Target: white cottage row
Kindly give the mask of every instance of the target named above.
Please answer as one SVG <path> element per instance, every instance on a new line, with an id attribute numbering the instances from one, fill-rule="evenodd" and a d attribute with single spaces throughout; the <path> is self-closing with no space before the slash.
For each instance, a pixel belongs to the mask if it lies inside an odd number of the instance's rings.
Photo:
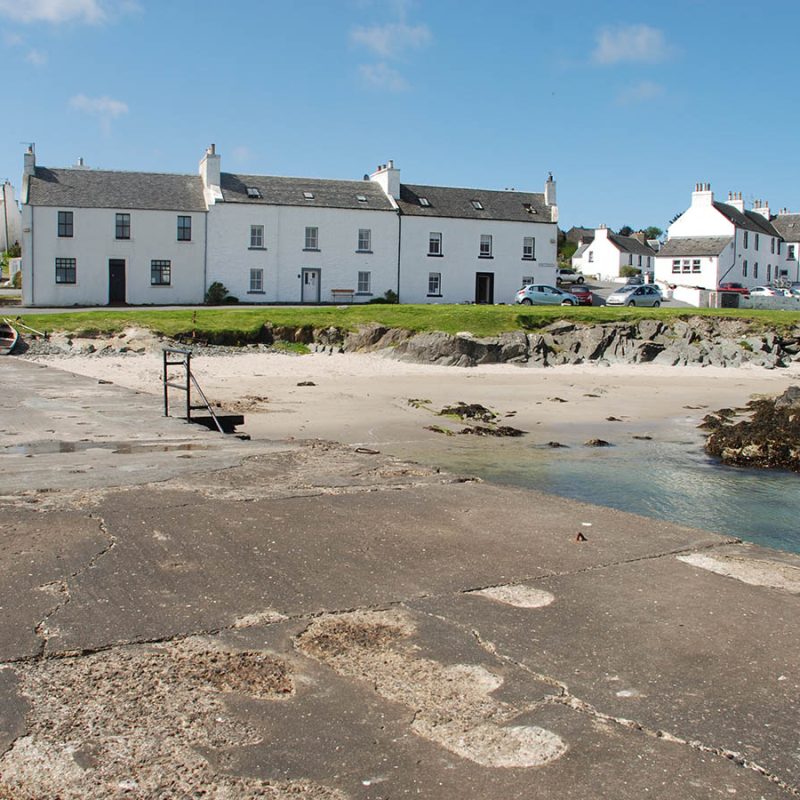
<path id="1" fill-rule="evenodd" d="M 37 167 L 32 147 L 25 155 L 23 183 L 23 301 L 26 305 L 187 304 L 201 303 L 210 284 L 220 282 L 244 303 L 285 303 L 366 302 L 391 290 L 405 303 L 512 302 L 515 291 L 526 282 L 554 283 L 558 214 L 554 180 L 549 176 L 543 194 L 401 184 L 399 171 L 390 160 L 359 182 L 222 173 L 220 156 L 212 144 L 202 158 L 198 176 L 92 170 L 81 165 L 67 169 Z"/>

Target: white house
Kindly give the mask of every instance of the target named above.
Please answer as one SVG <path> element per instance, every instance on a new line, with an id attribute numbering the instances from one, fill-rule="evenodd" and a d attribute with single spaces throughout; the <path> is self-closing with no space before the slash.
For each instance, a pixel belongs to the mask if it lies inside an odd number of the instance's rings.
<path id="1" fill-rule="evenodd" d="M 722 282 L 737 282 L 749 287 L 773 282 L 787 269 L 786 252 L 781 235 L 770 221 L 769 205 L 758 202 L 752 210 L 745 209 L 741 194 L 729 193 L 727 203 L 715 201 L 710 184 L 702 183 L 695 186 L 690 207 L 668 228 L 668 239 L 656 257 L 655 280 L 666 283 L 715 290 Z"/>
<path id="2" fill-rule="evenodd" d="M 394 291 L 402 302 L 512 302 L 515 291 L 526 282 L 554 283 L 558 211 L 552 175 L 543 194 L 403 185 L 391 160 L 361 182 L 236 174 L 221 171 L 221 158 L 212 144 L 200 161 L 199 176 L 91 170 L 81 165 L 67 169 L 37 168 L 32 147 L 26 154 L 23 184 L 23 301 L 26 305 L 201 304 L 210 285 L 218 281 L 243 303 L 288 303 L 365 302 Z"/>
<path id="3" fill-rule="evenodd" d="M 800 213 L 790 213 L 784 209 L 771 219 L 772 225 L 784 241 L 785 262 L 781 265 L 779 276 L 791 282 L 800 282 Z"/>
<path id="4" fill-rule="evenodd" d="M 37 167 L 32 147 L 26 152 L 23 180 L 23 265 L 22 302 L 30 306 L 104 305 L 117 303 L 166 305 L 202 302 L 205 290 L 206 206 L 200 176 L 90 170 L 82 166 L 64 170 Z"/>
<path id="5" fill-rule="evenodd" d="M 652 273 L 656 253 L 652 248 L 635 237 L 620 236 L 609 231 L 606 226 L 602 225 L 595 231 L 593 240 L 580 246 L 573 256 L 572 263 L 574 268 L 587 274 L 596 274 L 603 280 L 613 280 L 620 277 L 622 267 L 631 267 L 644 274 Z"/>
<path id="6" fill-rule="evenodd" d="M 0 253 L 4 252 L 16 243 L 22 243 L 22 224 L 21 211 L 16 201 L 13 187 L 10 182 L 6 181 L 2 185 L 2 191 L 0 195 Z"/>
<path id="7" fill-rule="evenodd" d="M 380 181 L 399 208 L 400 236 L 399 265 L 401 301 L 411 303 L 511 302 L 520 286 L 535 283 L 555 284 L 558 208 L 556 202 L 556 186 L 551 174 L 546 183 L 544 193 L 531 193 L 401 184 L 398 172 L 390 162 L 371 177 Z"/>

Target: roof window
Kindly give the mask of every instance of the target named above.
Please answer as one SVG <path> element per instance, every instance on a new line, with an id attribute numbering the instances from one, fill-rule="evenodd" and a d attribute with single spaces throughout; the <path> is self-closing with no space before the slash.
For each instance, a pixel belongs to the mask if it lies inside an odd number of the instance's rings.
<path id="1" fill-rule="evenodd" d="M 309 191 L 305 191 L 304 190 L 303 195 L 306 200 L 313 200 L 314 198 L 314 193 Z"/>
<path id="2" fill-rule="evenodd" d="M 247 194 L 249 198 L 256 199 L 262 199 L 262 195 L 261 191 L 257 188 L 248 186 L 247 189 Z"/>
<path id="3" fill-rule="evenodd" d="M 523 206 L 526 212 L 530 214 L 536 214 L 537 212 L 535 208 L 529 203 L 524 203 Z"/>
<path id="4" fill-rule="evenodd" d="M 367 198 L 366 196 L 362 194 L 357 194 L 356 198 L 359 203 L 365 203 L 367 202 Z"/>
<path id="5" fill-rule="evenodd" d="M 479 200 L 474 200 L 474 198 L 471 202 L 474 209 L 479 210 L 484 210 L 484 208 L 482 204 Z"/>
<path id="6" fill-rule="evenodd" d="M 429 201 L 426 197 L 419 197 L 419 202 L 422 207 L 430 207 L 431 205 Z"/>

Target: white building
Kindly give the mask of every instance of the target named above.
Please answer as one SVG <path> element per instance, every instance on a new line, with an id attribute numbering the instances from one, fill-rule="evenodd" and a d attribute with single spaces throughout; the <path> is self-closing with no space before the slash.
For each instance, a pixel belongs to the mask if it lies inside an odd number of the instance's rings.
<path id="1" fill-rule="evenodd" d="M 205 290 L 206 206 L 200 176 L 90 170 L 83 167 L 64 169 L 38 168 L 31 148 L 25 155 L 23 182 L 23 262 L 22 302 L 30 306 L 105 305 L 119 303 L 164 305 L 202 302 Z"/>
<path id="2" fill-rule="evenodd" d="M 779 212 L 771 221 L 772 225 L 784 241 L 785 262 L 781 265 L 779 276 L 791 282 L 800 282 L 800 213 L 790 213 L 784 209 Z"/>
<path id="3" fill-rule="evenodd" d="M 602 280 L 610 281 L 620 277 L 622 267 L 631 267 L 643 274 L 651 274 L 654 268 L 655 250 L 635 237 L 620 236 L 609 231 L 606 226 L 602 225 L 595 232 L 593 240 L 580 246 L 573 256 L 572 263 L 574 268 L 586 274 L 596 274 Z"/>
<path id="4" fill-rule="evenodd" d="M 655 279 L 663 283 L 714 290 L 722 283 L 735 282 L 749 287 L 774 282 L 787 268 L 786 251 L 781 235 L 771 222 L 768 204 L 757 203 L 754 209 L 746 210 L 741 195 L 730 193 L 726 203 L 715 201 L 710 184 L 704 183 L 696 185 L 689 208 L 669 227 L 667 240 L 656 257 Z"/>
<path id="5" fill-rule="evenodd" d="M 243 303 L 287 303 L 364 302 L 392 291 L 404 302 L 511 302 L 518 287 L 529 282 L 554 283 L 558 212 L 552 175 L 543 194 L 400 185 L 399 172 L 391 161 L 360 182 L 235 174 L 221 171 L 221 158 L 212 145 L 201 159 L 198 176 L 89 170 L 82 165 L 68 169 L 37 168 L 32 148 L 26 153 L 23 192 L 23 301 L 26 305 L 201 304 L 211 283 L 220 282 Z"/>
<path id="6" fill-rule="evenodd" d="M 22 222 L 21 211 L 15 198 L 13 186 L 6 180 L 2 185 L 0 195 L 0 253 L 4 252 L 16 243 L 22 243 Z"/>

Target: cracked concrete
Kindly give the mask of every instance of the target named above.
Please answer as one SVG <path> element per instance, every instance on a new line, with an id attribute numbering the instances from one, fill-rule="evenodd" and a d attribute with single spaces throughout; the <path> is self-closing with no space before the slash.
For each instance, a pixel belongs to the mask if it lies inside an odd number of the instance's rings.
<path id="1" fill-rule="evenodd" d="M 781 798 L 800 796 L 800 651 L 794 559 L 711 534 L 525 491 L 468 482 L 423 466 L 326 442 L 247 443 L 189 431 L 192 451 L 150 447 L 154 440 L 186 444 L 186 425 L 158 417 L 158 403 L 125 390 L 11 360 L 0 364 L 14 411 L 0 433 L 0 444 L 42 440 L 42 425 L 60 441 L 69 441 L 79 420 L 98 437 L 146 444 L 145 449 L 85 447 L 32 455 L 0 451 L 3 474 L 14 473 L 0 500 L 0 798 L 186 797 L 203 790 L 213 798 L 284 797 L 385 799 L 391 797 L 528 798 Z M 592 521 L 590 542 L 575 543 L 576 522 Z M 152 416 L 156 438 L 141 424 Z"/>

